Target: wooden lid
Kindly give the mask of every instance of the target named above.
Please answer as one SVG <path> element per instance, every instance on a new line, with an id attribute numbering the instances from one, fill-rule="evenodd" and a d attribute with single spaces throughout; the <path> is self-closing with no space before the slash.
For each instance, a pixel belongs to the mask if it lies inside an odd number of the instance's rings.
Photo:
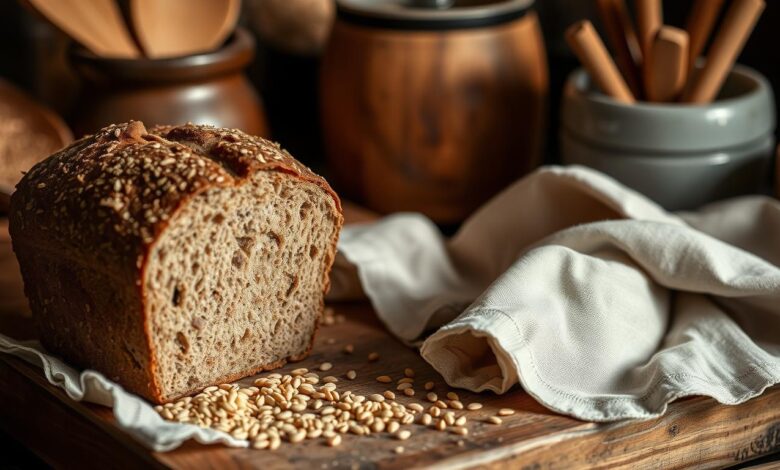
<path id="1" fill-rule="evenodd" d="M 363 0 L 337 0 L 338 17 L 349 22 L 372 27 L 382 28 L 416 30 L 442 30 L 493 26 L 522 17 L 534 4 L 534 0 Z"/>

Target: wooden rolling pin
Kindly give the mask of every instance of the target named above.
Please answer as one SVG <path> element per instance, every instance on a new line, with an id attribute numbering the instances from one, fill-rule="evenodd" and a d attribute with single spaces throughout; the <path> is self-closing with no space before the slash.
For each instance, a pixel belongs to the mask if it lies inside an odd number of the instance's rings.
<path id="1" fill-rule="evenodd" d="M 690 88 L 686 92 L 682 102 L 698 104 L 708 103 L 715 99 L 760 16 L 765 7 L 765 0 L 735 0 L 729 9 L 722 25 L 714 40 L 709 52 L 703 69 L 697 74 Z"/>
<path id="2" fill-rule="evenodd" d="M 588 72 L 591 78 L 604 93 L 623 103 L 630 104 L 636 102 L 635 98 L 608 52 L 603 42 L 590 21 L 584 20 L 576 23 L 569 27 L 566 32 L 566 39 L 575 54 Z"/>
<path id="3" fill-rule="evenodd" d="M 648 100 L 659 102 L 669 102 L 674 101 L 679 97 L 685 86 L 688 68 L 688 57 L 689 41 L 688 34 L 683 30 L 665 25 L 658 32 L 653 42 L 650 53 L 645 58 L 645 86 Z"/>

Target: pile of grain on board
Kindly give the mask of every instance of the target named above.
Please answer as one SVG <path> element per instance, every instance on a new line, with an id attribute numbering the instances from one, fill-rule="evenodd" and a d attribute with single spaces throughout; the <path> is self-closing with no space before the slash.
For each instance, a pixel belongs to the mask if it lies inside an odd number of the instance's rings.
<path id="1" fill-rule="evenodd" d="M 283 441 L 298 443 L 308 439 L 318 439 L 330 446 L 339 446 L 343 434 L 362 436 L 379 433 L 401 441 L 411 438 L 412 432 L 404 426 L 415 423 L 461 436 L 468 436 L 468 414 L 482 408 L 480 403 L 463 404 L 455 392 L 449 392 L 441 399 L 431 391 L 423 398 L 403 405 L 397 398 L 415 397 L 414 370 L 406 369 L 402 377 L 382 393 L 371 394 L 367 396 L 356 394 L 337 384 L 354 380 L 356 373 L 351 369 L 343 377 L 323 376 L 302 368 L 285 375 L 273 373 L 254 380 L 254 386 L 244 387 L 234 384 L 225 384 L 209 387 L 193 397 L 188 397 L 155 408 L 162 417 L 169 420 L 213 428 L 230 434 L 235 438 L 249 441 L 250 446 L 257 449 L 277 449 Z M 391 377 L 384 375 L 376 377 L 377 382 L 387 384 L 394 382 Z M 501 424 L 500 416 L 491 416 L 483 421 L 490 424 Z M 317 369 L 326 373 L 333 367 L 330 363 L 323 363 Z M 497 414 L 505 417 L 515 412 L 510 409 L 500 409 Z M 433 382 L 427 382 L 424 389 L 433 390 Z M 396 452 L 403 452 L 403 447 L 397 447 Z"/>

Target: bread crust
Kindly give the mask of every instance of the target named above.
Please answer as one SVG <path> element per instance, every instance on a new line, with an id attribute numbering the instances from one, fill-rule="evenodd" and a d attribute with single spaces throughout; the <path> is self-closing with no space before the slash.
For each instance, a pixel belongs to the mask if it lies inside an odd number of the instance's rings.
<path id="1" fill-rule="evenodd" d="M 277 144 L 234 130 L 200 125 L 168 126 L 146 129 L 141 122 L 131 122 L 108 126 L 95 134 L 81 139 L 34 166 L 19 183 L 12 197 L 9 230 L 25 283 L 25 290 L 44 345 L 78 366 L 97 368 L 130 390 L 158 403 L 175 398 L 163 396 L 158 379 L 156 357 L 150 331 L 144 279 L 153 247 L 177 213 L 193 198 L 207 190 L 241 185 L 249 181 L 255 173 L 266 171 L 282 172 L 317 185 L 333 198 L 338 226 L 328 250 L 323 282 L 323 295 L 329 288 L 328 273 L 335 257 L 338 232 L 343 220 L 340 200 L 325 180 L 297 161 Z M 128 332 L 123 344 L 84 336 L 118 323 L 142 327 Z M 75 289 L 61 279 L 70 266 L 89 300 L 82 306 L 62 307 L 75 303 L 69 291 Z M 109 311 L 111 296 L 101 299 L 100 305 L 90 305 L 94 297 L 108 289 L 127 302 Z M 225 378 L 231 380 L 283 365 L 279 363 L 261 365 Z M 81 271 L 98 272 L 93 280 Z M 64 272 L 49 269 L 50 264 L 59 266 Z M 75 336 L 70 340 L 63 331 Z M 116 370 L 104 370 L 111 364 Z M 95 286 L 96 281 L 108 286 Z"/>

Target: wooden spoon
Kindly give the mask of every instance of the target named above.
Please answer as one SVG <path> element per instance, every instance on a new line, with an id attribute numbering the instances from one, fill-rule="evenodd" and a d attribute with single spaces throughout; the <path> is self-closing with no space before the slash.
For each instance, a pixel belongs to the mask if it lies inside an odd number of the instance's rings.
<path id="1" fill-rule="evenodd" d="M 92 0 L 88 2 L 81 0 L 27 0 L 28 4 L 46 19 L 73 39 L 97 55 L 106 57 L 121 58 L 135 58 L 140 56 L 140 52 L 131 38 L 121 14 L 114 0 Z"/>
<path id="2" fill-rule="evenodd" d="M 189 55 L 218 48 L 234 30 L 240 10 L 240 0 L 131 0 L 130 13 L 135 33 L 146 55 L 151 58 L 159 58 Z"/>

